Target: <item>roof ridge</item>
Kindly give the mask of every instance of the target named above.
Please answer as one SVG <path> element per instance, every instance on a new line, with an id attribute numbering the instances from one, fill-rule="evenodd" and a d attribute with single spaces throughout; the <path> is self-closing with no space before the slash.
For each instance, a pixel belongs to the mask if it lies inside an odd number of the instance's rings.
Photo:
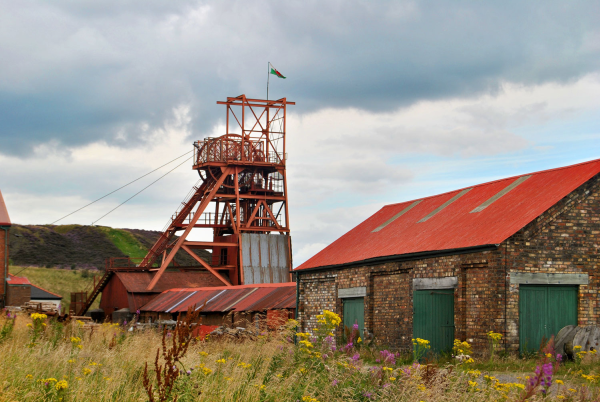
<path id="1" fill-rule="evenodd" d="M 436 197 L 461 191 L 470 188 L 475 188 L 512 179 L 516 179 L 523 176 L 528 175 L 534 175 L 560 170 L 572 168 L 574 167 L 597 162 L 600 162 L 600 158 L 591 160 L 570 165 L 563 166 L 555 168 L 547 169 L 533 172 L 525 173 L 498 179 L 490 181 L 468 186 L 429 196 L 408 200 L 396 203 L 389 204 L 385 204 L 380 210 L 386 207 L 399 205 L 408 203 L 420 200 L 424 200 Z"/>

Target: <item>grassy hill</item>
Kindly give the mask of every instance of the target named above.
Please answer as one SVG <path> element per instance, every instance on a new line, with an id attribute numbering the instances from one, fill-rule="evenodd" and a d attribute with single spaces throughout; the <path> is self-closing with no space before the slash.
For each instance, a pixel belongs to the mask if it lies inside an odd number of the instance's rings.
<path id="1" fill-rule="evenodd" d="M 143 258 L 162 233 L 161 232 L 135 229 L 118 229 L 102 226 L 62 225 L 55 226 L 47 225 L 23 225 L 13 224 L 10 230 L 9 249 L 9 273 L 26 277 L 34 284 L 62 296 L 65 310 L 69 312 L 70 292 L 90 291 L 93 285 L 93 275 L 102 276 L 105 265 L 105 259 L 112 257 L 122 257 Z M 199 266 L 195 260 L 181 250 L 174 259 L 182 266 Z M 212 253 L 203 250 L 196 250 L 197 255 L 209 262 Z M 91 308 L 96 308 L 99 304 L 99 297 Z"/>
<path id="2" fill-rule="evenodd" d="M 143 258 L 162 233 L 161 232 L 135 229 L 117 229 L 104 226 L 60 225 L 21 225 L 15 224 L 10 228 L 9 253 L 11 264 L 22 266 L 52 267 L 74 269 L 78 268 L 91 269 L 104 269 L 106 259 L 112 257 L 122 257 Z M 198 265 L 191 257 L 181 250 L 176 256 L 176 260 L 180 265 L 193 266 Z M 204 250 L 197 250 L 197 255 L 206 260 L 210 259 L 211 253 Z"/>
<path id="3" fill-rule="evenodd" d="M 52 292 L 63 296 L 62 303 L 65 308 L 65 311 L 69 312 L 70 300 L 70 293 L 78 291 L 91 290 L 93 283 L 93 278 L 94 272 L 90 272 L 86 270 L 70 270 L 29 267 L 9 266 L 9 272 L 18 276 L 23 276 L 28 278 L 31 283 Z M 96 309 L 99 305 L 100 298 L 97 298 L 92 307 Z M 102 272 L 96 272 L 95 275 L 100 276 Z"/>

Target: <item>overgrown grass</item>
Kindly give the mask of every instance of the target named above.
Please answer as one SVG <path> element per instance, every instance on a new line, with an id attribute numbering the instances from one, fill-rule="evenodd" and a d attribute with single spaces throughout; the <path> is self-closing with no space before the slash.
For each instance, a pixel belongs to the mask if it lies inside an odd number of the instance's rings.
<path id="1" fill-rule="evenodd" d="M 103 232 L 122 253 L 132 258 L 143 258 L 147 253 L 148 249 L 141 244 L 132 234 L 124 230 L 111 228 L 112 227 L 98 226 L 97 228 Z"/>
<path id="2" fill-rule="evenodd" d="M 472 365 L 462 365 L 448 362 L 429 366 L 415 364 L 407 365 L 395 361 L 392 354 L 380 352 L 363 344 L 336 346 L 329 337 L 298 334 L 302 341 L 295 345 L 290 337 L 290 323 L 286 331 L 279 333 L 264 333 L 255 340 L 193 339 L 186 354 L 177 365 L 177 379 L 169 400 L 188 401 L 298 401 L 306 402 L 378 401 L 478 401 L 521 400 L 525 394 L 526 376 L 535 376 L 530 372 L 513 372 L 514 378 L 510 383 L 495 378 L 492 373 L 475 371 Z M 0 377 L 3 381 L 0 401 L 88 401 L 148 401 L 148 396 L 142 382 L 144 366 L 154 367 L 156 353 L 161 347 L 162 332 L 154 330 L 129 332 L 110 324 L 88 328 L 75 321 L 65 325 L 47 320 L 42 333 L 30 348 L 34 331 L 29 317 L 18 317 L 14 329 L 0 344 Z M 573 364 L 560 377 L 563 384 L 553 383 L 545 395 L 537 391 L 532 399 L 554 399 L 563 395 L 565 400 L 596 400 L 598 376 L 594 375 L 591 380 L 581 378 L 580 366 L 597 374 L 600 364 L 591 361 Z M 382 361 L 368 364 L 363 360 L 366 355 L 387 357 Z M 174 338 L 166 334 L 166 345 L 170 345 Z M 494 368 L 500 368 L 505 362 L 498 359 Z"/>
<path id="3" fill-rule="evenodd" d="M 90 272 L 86 270 L 72 270 L 48 268 L 26 267 L 10 266 L 10 273 L 17 274 L 28 278 L 30 282 L 52 292 L 63 296 L 62 304 L 68 314 L 70 303 L 70 293 L 73 292 L 87 291 L 91 290 L 93 283 L 93 275 L 101 276 L 104 272 Z M 97 308 L 99 305 L 99 296 L 91 308 Z"/>

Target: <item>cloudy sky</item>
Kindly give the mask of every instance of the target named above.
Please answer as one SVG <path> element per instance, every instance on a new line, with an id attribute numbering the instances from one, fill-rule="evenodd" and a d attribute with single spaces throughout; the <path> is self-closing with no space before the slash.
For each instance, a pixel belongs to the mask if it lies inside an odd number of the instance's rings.
<path id="1" fill-rule="evenodd" d="M 289 78 L 271 80 L 270 97 L 294 100 L 288 118 L 289 198 L 295 265 L 299 264 L 385 205 L 500 178 L 600 158 L 600 2 L 448 1 L 232 1 L 226 2 L 127 0 L 85 2 L 69 0 L 46 2 L 0 0 L 0 186 L 14 223 L 47 224 L 190 150 L 192 141 L 222 133 L 224 110 L 214 102 L 244 93 L 252 97 L 265 97 L 268 60 Z M 188 162 L 97 224 L 160 230 L 198 177 Z M 177 165 L 170 165 L 60 222 L 89 224 Z"/>

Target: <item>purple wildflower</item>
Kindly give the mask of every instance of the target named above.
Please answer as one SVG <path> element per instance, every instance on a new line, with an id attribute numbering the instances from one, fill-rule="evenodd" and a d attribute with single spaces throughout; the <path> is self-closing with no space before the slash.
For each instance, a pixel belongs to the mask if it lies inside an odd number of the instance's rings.
<path id="1" fill-rule="evenodd" d="M 136 313 L 139 317 L 140 313 L 140 310 L 138 310 L 140 309 L 136 310 Z"/>
<path id="2" fill-rule="evenodd" d="M 384 362 L 387 362 L 392 364 L 393 365 L 397 364 L 396 363 L 395 355 L 387 350 L 383 350 L 379 352 Z"/>
<path id="3" fill-rule="evenodd" d="M 562 356 L 561 354 L 557 354 L 556 357 L 556 361 L 560 363 L 562 360 Z"/>
<path id="4" fill-rule="evenodd" d="M 357 361 L 360 359 L 360 356 L 357 352 L 352 358 L 352 360 L 356 362 Z"/>
<path id="5" fill-rule="evenodd" d="M 358 324 L 356 322 L 353 326 L 354 331 L 355 330 L 358 330 L 359 328 Z"/>
<path id="6" fill-rule="evenodd" d="M 127 325 L 127 321 L 125 320 L 123 323 L 124 326 Z"/>
<path id="7" fill-rule="evenodd" d="M 323 359 L 327 359 L 328 358 L 328 354 L 323 354 L 322 357 Z"/>
<path id="8" fill-rule="evenodd" d="M 332 382 L 332 386 L 335 386 L 340 382 L 336 379 L 334 379 Z"/>
<path id="9" fill-rule="evenodd" d="M 363 395 L 365 398 L 370 399 L 372 398 L 373 394 L 370 392 L 364 392 Z"/>
<path id="10" fill-rule="evenodd" d="M 334 344 L 332 347 L 331 345 L 331 349 L 332 353 L 336 352 L 337 348 Z"/>
<path id="11" fill-rule="evenodd" d="M 186 373 L 188 376 L 191 375 L 191 370 L 187 370 Z"/>
<path id="12" fill-rule="evenodd" d="M 382 361 L 379 359 L 380 358 L 376 359 L 376 363 L 380 363 Z"/>

